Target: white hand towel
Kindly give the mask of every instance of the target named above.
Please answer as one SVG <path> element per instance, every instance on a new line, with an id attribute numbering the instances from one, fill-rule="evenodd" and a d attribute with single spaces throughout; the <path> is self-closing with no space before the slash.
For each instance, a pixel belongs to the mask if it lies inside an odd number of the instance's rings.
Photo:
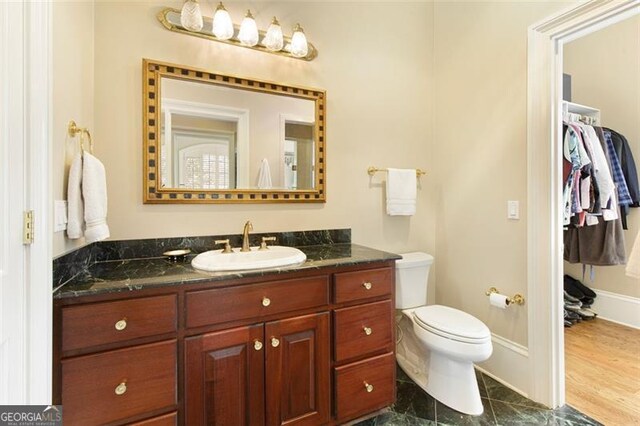
<path id="1" fill-rule="evenodd" d="M 67 197 L 68 201 L 68 212 L 67 235 L 69 239 L 78 239 L 83 236 L 84 222 L 84 209 L 82 195 L 82 174 L 83 166 L 82 153 L 77 153 L 74 157 L 72 161 L 69 173 Z"/>
<path id="2" fill-rule="evenodd" d="M 267 159 L 266 158 L 262 160 L 258 176 L 258 183 L 257 185 L 259 189 L 268 189 L 272 187 L 272 182 L 271 178 L 270 167 Z"/>
<path id="3" fill-rule="evenodd" d="M 386 185 L 386 191 L 387 201 L 386 206 L 387 214 L 393 216 L 409 216 L 414 215 L 416 211 L 417 179 L 416 170 L 412 169 L 395 169 L 389 168 Z"/>
<path id="4" fill-rule="evenodd" d="M 86 228 L 85 235 L 87 243 L 103 240 L 110 236 L 109 229 L 106 222 L 107 212 L 107 194 L 105 169 L 102 163 L 94 156 L 84 151 L 83 163 L 82 182 L 82 193 L 84 200 L 84 204 Z"/>

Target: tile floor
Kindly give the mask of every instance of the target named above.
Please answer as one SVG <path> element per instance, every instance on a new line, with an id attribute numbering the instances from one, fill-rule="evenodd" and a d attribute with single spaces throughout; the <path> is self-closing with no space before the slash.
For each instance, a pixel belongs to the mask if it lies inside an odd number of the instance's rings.
<path id="1" fill-rule="evenodd" d="M 359 423 L 358 426 L 396 425 L 400 426 L 437 425 L 554 425 L 570 426 L 577 425 L 583 426 L 602 425 L 567 405 L 555 410 L 550 410 L 541 405 L 531 401 L 486 375 L 476 371 L 480 392 L 485 409 L 483 415 L 479 416 L 464 415 L 453 410 L 435 400 L 415 384 L 411 380 L 402 370 L 397 368 L 397 402 L 390 411 Z"/>

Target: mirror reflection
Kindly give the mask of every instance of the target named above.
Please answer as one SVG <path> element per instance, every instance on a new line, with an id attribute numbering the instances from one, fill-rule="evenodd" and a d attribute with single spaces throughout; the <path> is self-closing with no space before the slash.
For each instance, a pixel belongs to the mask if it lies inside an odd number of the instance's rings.
<path id="1" fill-rule="evenodd" d="M 160 153 L 160 187 L 168 189 L 201 189 L 205 190 L 252 189 L 313 189 L 315 180 L 315 102 L 312 100 L 166 77 L 162 77 L 160 83 L 161 102 L 160 127 L 161 138 Z"/>

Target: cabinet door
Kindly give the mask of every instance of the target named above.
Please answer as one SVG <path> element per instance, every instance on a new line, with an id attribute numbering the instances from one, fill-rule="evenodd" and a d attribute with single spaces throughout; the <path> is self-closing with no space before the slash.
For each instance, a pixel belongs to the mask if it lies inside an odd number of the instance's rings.
<path id="1" fill-rule="evenodd" d="M 185 339 L 185 425 L 264 425 L 264 363 L 263 328 L 262 324 L 211 333 Z"/>
<path id="2" fill-rule="evenodd" d="M 327 422 L 330 417 L 330 358 L 329 313 L 320 313 L 276 321 L 265 324 L 266 367 L 266 407 L 267 425 L 317 425 Z"/>

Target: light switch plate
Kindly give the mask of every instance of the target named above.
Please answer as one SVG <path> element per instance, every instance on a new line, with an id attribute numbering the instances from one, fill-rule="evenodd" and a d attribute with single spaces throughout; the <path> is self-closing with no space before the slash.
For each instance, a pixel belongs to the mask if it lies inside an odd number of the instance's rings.
<path id="1" fill-rule="evenodd" d="M 54 232 L 59 232 L 63 231 L 67 229 L 67 224 L 68 220 L 67 215 L 67 200 L 54 200 Z"/>
<path id="2" fill-rule="evenodd" d="M 508 201 L 508 216 L 507 214 L 508 219 L 513 220 L 518 220 L 519 218 L 519 201 Z"/>

